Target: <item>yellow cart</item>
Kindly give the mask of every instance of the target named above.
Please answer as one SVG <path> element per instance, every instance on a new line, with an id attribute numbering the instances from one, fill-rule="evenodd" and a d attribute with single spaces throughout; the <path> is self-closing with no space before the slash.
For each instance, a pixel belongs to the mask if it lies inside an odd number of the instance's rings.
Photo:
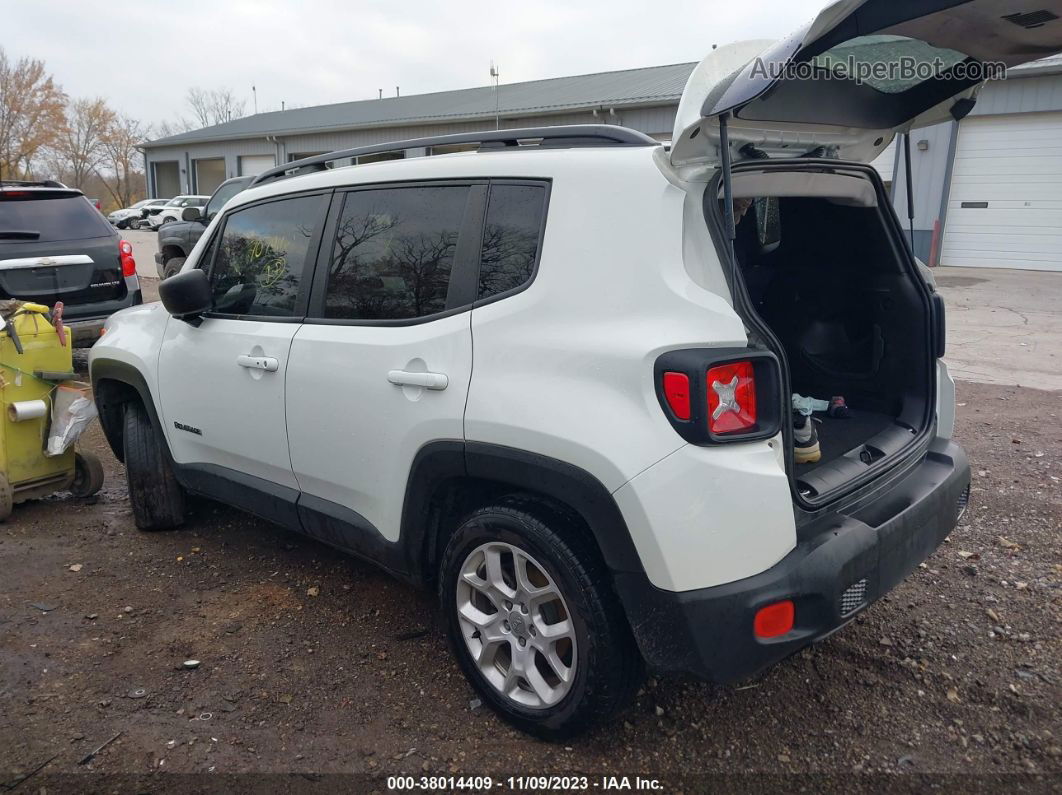
<path id="1" fill-rule="evenodd" d="M 40 498 L 61 490 L 69 490 L 77 496 L 89 496 L 99 491 L 103 484 L 103 472 L 101 462 L 92 454 L 75 452 L 72 447 L 58 456 L 45 456 L 53 396 L 61 382 L 73 379 L 71 340 L 68 332 L 64 341 L 50 320 L 48 307 L 30 303 L 15 305 L 11 301 L 0 323 L 0 467 L 0 522 L 11 514 L 13 504 L 30 499 Z M 38 401 L 42 401 L 48 409 L 41 414 Z"/>

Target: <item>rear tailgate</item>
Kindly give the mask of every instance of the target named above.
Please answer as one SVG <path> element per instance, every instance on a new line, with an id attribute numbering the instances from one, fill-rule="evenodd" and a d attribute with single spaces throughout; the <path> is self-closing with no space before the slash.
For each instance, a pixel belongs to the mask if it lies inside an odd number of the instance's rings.
<path id="1" fill-rule="evenodd" d="M 78 192 L 67 190 L 27 190 L 0 190 L 0 297 L 34 301 L 49 305 L 61 300 L 69 306 L 119 301 L 128 296 L 127 286 L 122 274 L 118 235 L 96 209 Z"/>
<path id="2" fill-rule="evenodd" d="M 128 293 L 121 270 L 120 254 L 116 235 L 75 241 L 18 243 L 0 240 L 0 297 L 39 302 L 50 306 L 59 300 L 70 306 L 124 299 Z"/>

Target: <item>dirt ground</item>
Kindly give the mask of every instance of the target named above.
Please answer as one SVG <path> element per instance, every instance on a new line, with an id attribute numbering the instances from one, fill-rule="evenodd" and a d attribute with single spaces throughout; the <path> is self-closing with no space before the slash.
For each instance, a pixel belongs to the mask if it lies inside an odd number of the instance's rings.
<path id="1" fill-rule="evenodd" d="M 143 534 L 133 527 L 122 468 L 109 452 L 97 425 L 82 444 L 104 457 L 109 482 L 98 498 L 80 501 L 66 494 L 22 505 L 0 531 L 0 788 L 49 763 L 19 790 L 80 789 L 122 779 L 54 777 L 91 771 L 140 776 L 140 790 L 181 789 L 191 778 L 168 775 L 258 773 L 301 773 L 304 786 L 322 773 L 360 773 L 358 788 L 385 789 L 387 774 L 721 774 L 758 774 L 727 783 L 724 788 L 761 788 L 769 775 L 804 773 L 803 788 L 851 788 L 859 773 L 945 774 L 953 787 L 969 790 L 990 775 L 1033 789 L 1050 789 L 1062 783 L 1062 682 L 1060 633 L 1062 568 L 1062 393 L 960 383 L 958 436 L 970 454 L 974 477 L 971 506 L 961 526 L 918 572 L 847 628 L 743 685 L 719 688 L 692 681 L 648 679 L 636 703 L 612 724 L 562 746 L 535 741 L 510 729 L 473 698 L 435 624 L 435 601 L 332 549 L 216 504 L 200 503 L 184 530 Z M 118 735 L 92 759 L 79 765 L 88 753 Z"/>

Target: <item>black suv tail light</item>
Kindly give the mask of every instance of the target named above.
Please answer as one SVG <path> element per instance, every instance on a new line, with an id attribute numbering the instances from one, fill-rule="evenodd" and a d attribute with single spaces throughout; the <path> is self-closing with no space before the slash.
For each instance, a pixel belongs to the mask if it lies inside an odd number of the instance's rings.
<path id="1" fill-rule="evenodd" d="M 660 355 L 655 364 L 655 381 L 657 394 L 665 414 L 677 432 L 690 443 L 703 445 L 771 438 L 780 431 L 782 417 L 781 370 L 777 359 L 771 352 L 748 349 L 724 349 L 700 348 L 673 351 Z"/>

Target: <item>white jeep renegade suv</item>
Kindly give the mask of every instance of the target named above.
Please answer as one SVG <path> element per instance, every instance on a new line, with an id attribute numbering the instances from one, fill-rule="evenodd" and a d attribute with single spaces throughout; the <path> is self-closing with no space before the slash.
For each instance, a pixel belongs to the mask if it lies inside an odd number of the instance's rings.
<path id="1" fill-rule="evenodd" d="M 924 17 L 904 18 L 908 3 L 840 2 L 781 45 L 737 45 L 716 50 L 693 72 L 681 102 L 670 151 L 637 131 L 599 126 L 512 130 L 398 142 L 312 158 L 263 173 L 215 218 L 179 274 L 161 283 L 162 302 L 116 314 L 92 352 L 91 373 L 104 429 L 115 454 L 125 462 L 136 523 L 147 531 L 180 525 L 187 492 L 216 498 L 375 562 L 409 582 L 437 589 L 454 653 L 473 686 L 510 722 L 541 735 L 559 737 L 611 714 L 634 692 L 642 667 L 730 682 L 753 673 L 839 628 L 913 571 L 953 529 L 967 498 L 970 469 L 953 440 L 953 386 L 943 365 L 943 304 L 918 269 L 879 177 L 866 164 L 907 126 L 962 116 L 981 78 L 970 66 L 998 57 L 1010 65 L 1062 48 L 1058 24 L 1024 27 L 1006 19 L 1009 2 L 927 2 Z M 794 464 L 791 394 L 847 397 L 849 417 L 817 416 L 818 461 Z M 857 83 L 836 65 L 904 56 L 941 58 L 944 73 Z M 473 142 L 479 151 L 332 169 L 328 162 L 386 150 Z M 812 65 L 811 76 L 761 76 L 763 66 Z"/>

